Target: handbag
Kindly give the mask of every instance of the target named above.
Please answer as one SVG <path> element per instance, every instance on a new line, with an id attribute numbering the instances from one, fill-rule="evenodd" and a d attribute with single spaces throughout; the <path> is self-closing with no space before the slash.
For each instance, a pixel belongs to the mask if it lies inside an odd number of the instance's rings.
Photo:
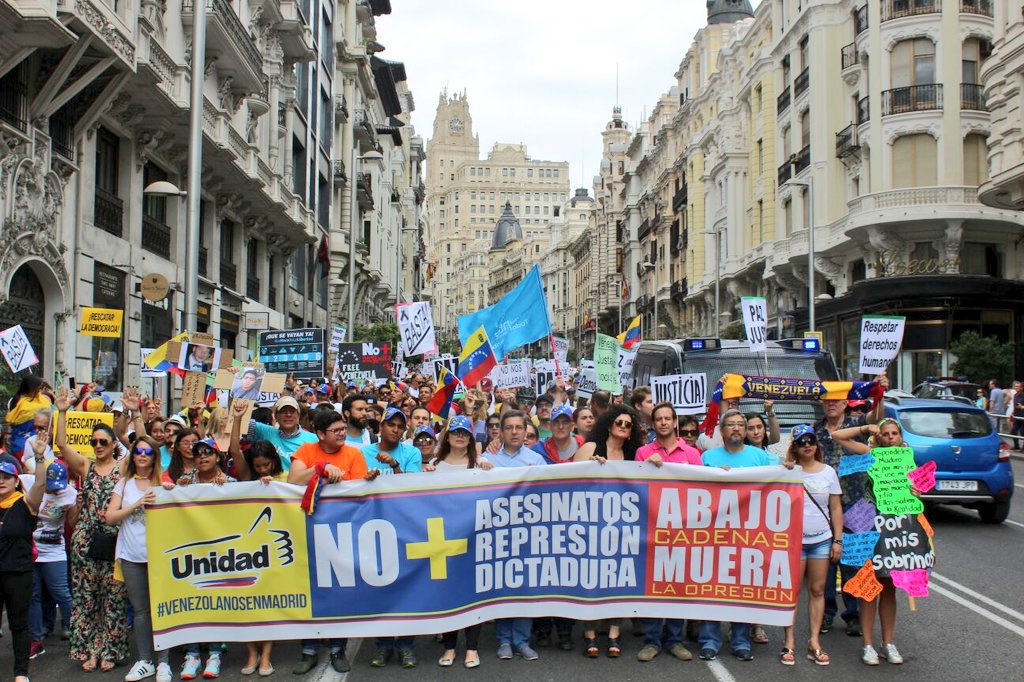
<path id="1" fill-rule="evenodd" d="M 86 558 L 102 561 L 114 561 L 118 533 L 111 533 L 97 530 L 92 533 L 86 554 Z"/>

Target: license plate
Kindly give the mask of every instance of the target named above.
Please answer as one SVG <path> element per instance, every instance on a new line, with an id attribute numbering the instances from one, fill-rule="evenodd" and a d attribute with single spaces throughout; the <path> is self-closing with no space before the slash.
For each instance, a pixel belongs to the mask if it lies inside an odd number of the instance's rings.
<path id="1" fill-rule="evenodd" d="M 936 489 L 943 491 L 978 491 L 978 482 L 971 480 L 940 480 L 936 482 Z"/>

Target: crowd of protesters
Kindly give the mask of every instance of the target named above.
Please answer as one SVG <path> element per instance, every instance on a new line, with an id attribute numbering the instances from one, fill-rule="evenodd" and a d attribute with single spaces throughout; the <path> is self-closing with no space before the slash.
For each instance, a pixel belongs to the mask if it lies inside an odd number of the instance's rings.
<path id="1" fill-rule="evenodd" d="M 782 433 L 769 400 L 760 412 L 741 413 L 737 401 L 725 401 L 714 435 L 701 434 L 695 417 L 677 417 L 671 403 L 654 403 L 648 387 L 635 388 L 626 398 L 598 390 L 588 400 L 576 399 L 573 380 L 561 381 L 539 396 L 529 389 L 495 388 L 488 378 L 465 393 L 444 421 L 425 408 L 435 389 L 430 378 L 416 373 L 377 385 L 324 380 L 288 381 L 274 405 L 258 406 L 239 396 L 226 407 L 197 404 L 166 414 L 159 399 L 149 399 L 131 387 L 112 400 L 91 385 L 54 390 L 35 377 L 26 377 L 10 406 L 0 467 L 0 581 L 14 653 L 14 682 L 28 682 L 29 661 L 43 654 L 59 613 L 71 657 L 87 672 L 131 664 L 124 680 L 217 678 L 226 643 L 199 642 L 183 647 L 181 668 L 172 671 L 169 651 L 156 651 L 153 643 L 144 511 L 163 489 L 191 485 L 223 485 L 238 481 L 283 481 L 304 486 L 317 474 L 331 482 L 456 469 L 543 466 L 582 461 L 632 460 L 654 464 L 722 467 L 800 465 L 806 492 L 801 569 L 811 630 L 805 658 L 822 667 L 832 661 L 820 638 L 841 614 L 848 636 L 862 638 L 861 660 L 868 665 L 903 662 L 893 641 L 896 608 L 891 579 L 876 602 L 862 602 L 843 594 L 844 612 L 837 610 L 836 570 L 845 581 L 853 575 L 838 561 L 842 553 L 843 508 L 864 496 L 864 480 L 836 476 L 840 456 L 865 452 L 874 438 L 882 445 L 900 444 L 899 425 L 881 418 L 881 405 L 825 400 L 823 420 Z M 515 618 L 495 620 L 497 658 L 537 660 L 537 648 L 579 649 L 587 658 L 622 655 L 623 619 L 576 623 L 568 618 Z M 644 619 L 633 619 L 631 633 L 643 638 L 636 659 L 649 662 L 663 651 L 683 661 L 694 657 L 684 640 L 692 639 L 700 659 L 714 660 L 727 636 L 731 653 L 740 661 L 753 660 L 755 645 L 771 641 L 760 624 Z M 349 671 L 345 639 L 304 640 L 292 672 L 302 676 L 318 666 L 323 648 L 338 673 Z M 89 441 L 89 457 L 69 445 L 64 423 L 68 411 L 113 412 L 113 426 L 96 425 Z M 416 637 L 376 638 L 370 666 L 385 667 L 393 660 L 406 669 L 417 666 Z M 272 675 L 274 642 L 249 642 L 242 674 Z M 480 666 L 481 626 L 463 629 L 465 668 Z M 437 633 L 442 668 L 454 665 L 460 632 Z M 782 645 L 777 659 L 785 666 L 797 662 L 792 626 L 775 634 Z M 873 627 L 876 612 L 881 620 L 881 639 L 876 649 Z"/>

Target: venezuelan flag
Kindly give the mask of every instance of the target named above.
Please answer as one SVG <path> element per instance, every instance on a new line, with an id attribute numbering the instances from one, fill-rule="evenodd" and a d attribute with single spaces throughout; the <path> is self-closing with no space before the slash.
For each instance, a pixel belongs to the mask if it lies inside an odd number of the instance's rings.
<path id="1" fill-rule="evenodd" d="M 440 370 L 438 385 L 435 388 L 435 392 L 431 400 L 427 403 L 426 408 L 432 413 L 444 419 L 447 419 L 455 393 L 459 385 L 457 378 L 449 372 L 443 366 Z"/>
<path id="2" fill-rule="evenodd" d="M 488 339 L 485 329 L 482 325 L 467 339 L 459 358 L 458 377 L 467 388 L 474 386 L 482 380 L 496 366 L 497 361 Z"/>
<path id="3" fill-rule="evenodd" d="M 625 349 L 629 350 L 641 340 L 640 335 L 641 316 L 637 315 L 630 323 L 625 331 L 616 337 L 619 342 Z"/>

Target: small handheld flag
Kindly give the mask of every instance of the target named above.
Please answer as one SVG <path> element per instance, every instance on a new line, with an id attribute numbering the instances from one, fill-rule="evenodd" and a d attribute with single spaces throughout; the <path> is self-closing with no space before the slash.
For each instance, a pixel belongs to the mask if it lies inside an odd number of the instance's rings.
<path id="1" fill-rule="evenodd" d="M 629 350 L 641 341 L 640 334 L 641 316 L 638 315 L 631 321 L 626 330 L 616 337 L 619 342 L 625 349 Z"/>
<path id="2" fill-rule="evenodd" d="M 433 396 L 426 406 L 429 411 L 443 419 L 447 419 L 455 393 L 459 385 L 458 379 L 445 368 L 441 366 L 438 383 Z"/>
<path id="3" fill-rule="evenodd" d="M 484 327 L 480 326 L 467 340 L 460 355 L 457 372 L 459 378 L 466 387 L 474 386 L 486 376 L 497 363 L 496 358 L 491 347 Z"/>

